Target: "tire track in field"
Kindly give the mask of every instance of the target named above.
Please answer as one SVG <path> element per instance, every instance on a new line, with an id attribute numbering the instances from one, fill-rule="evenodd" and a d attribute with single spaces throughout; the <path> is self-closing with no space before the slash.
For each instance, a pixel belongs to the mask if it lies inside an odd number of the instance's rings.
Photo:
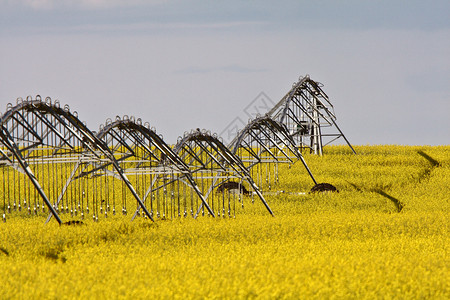
<path id="1" fill-rule="evenodd" d="M 418 180 L 419 183 L 429 178 L 430 177 L 433 170 L 438 167 L 441 167 L 441 164 L 436 160 L 424 152 L 420 150 L 416 152 L 428 161 L 431 165 L 427 168 L 425 170 L 419 177 Z"/>
<path id="2" fill-rule="evenodd" d="M 6 248 L 0 247 L 0 252 L 6 255 L 7 256 L 9 256 L 9 252 L 5 249 Z"/>
<path id="3" fill-rule="evenodd" d="M 370 192 L 374 192 L 388 199 L 396 206 L 397 212 L 401 212 L 405 205 L 399 199 L 392 196 L 388 194 L 384 191 L 380 189 L 365 189 L 351 182 L 347 181 L 350 185 L 354 187 L 357 191 L 362 192 L 366 191 Z M 425 169 L 425 171 L 421 174 L 417 180 L 419 184 L 424 180 L 428 179 L 431 175 L 432 171 L 436 168 L 442 166 L 439 162 L 421 150 L 417 151 L 417 153 L 428 161 L 431 165 Z"/>
<path id="4" fill-rule="evenodd" d="M 380 189 L 365 189 L 351 182 L 347 181 L 347 183 L 348 183 L 358 191 L 361 192 L 374 192 L 388 199 L 392 202 L 393 202 L 397 210 L 397 212 L 401 212 L 404 207 L 404 204 L 398 199 L 388 194 L 387 193 Z"/>

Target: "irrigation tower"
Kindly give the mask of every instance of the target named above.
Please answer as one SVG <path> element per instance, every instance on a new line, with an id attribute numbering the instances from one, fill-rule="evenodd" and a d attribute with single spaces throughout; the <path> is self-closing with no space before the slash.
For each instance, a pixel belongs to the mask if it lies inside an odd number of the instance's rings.
<path id="1" fill-rule="evenodd" d="M 313 153 L 319 155 L 323 155 L 323 147 L 331 143 L 340 138 L 343 138 L 352 151 L 356 154 L 354 149 L 337 124 L 334 108 L 327 95 L 322 89 L 322 84 L 311 79 L 306 75 L 293 84 L 291 89 L 266 115 L 285 125 L 295 142 L 297 147 L 301 150 L 308 149 Z"/>

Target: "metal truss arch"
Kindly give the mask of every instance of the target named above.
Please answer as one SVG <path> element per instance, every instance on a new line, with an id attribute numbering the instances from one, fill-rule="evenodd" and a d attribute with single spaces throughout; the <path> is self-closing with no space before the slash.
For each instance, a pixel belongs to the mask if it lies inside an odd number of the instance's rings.
<path id="1" fill-rule="evenodd" d="M 202 182 L 202 189 L 206 190 L 205 197 L 209 200 L 209 196 L 213 196 L 213 190 L 222 184 L 232 179 L 238 180 L 241 184 L 244 181 L 248 183 L 250 187 L 259 198 L 271 215 L 274 215 L 263 196 L 260 190 L 251 177 L 249 172 L 240 159 L 227 147 L 223 143 L 215 134 L 211 134 L 209 131 L 197 129 L 185 134 L 180 138 L 174 148 L 174 152 L 178 154 L 185 164 L 188 165 L 197 182 Z M 224 213 L 225 207 L 222 208 Z"/>
<path id="2" fill-rule="evenodd" d="M 243 130 L 239 132 L 230 147 L 233 153 L 237 155 L 249 170 L 258 164 L 263 163 L 294 163 L 295 160 L 301 160 L 303 164 L 314 183 L 317 183 L 305 161 L 301 153 L 298 149 L 292 137 L 284 124 L 273 119 L 270 116 L 266 115 L 252 120 L 247 125 Z"/>
<path id="3" fill-rule="evenodd" d="M 59 101 L 53 101 L 48 97 L 43 101 L 39 95 L 34 99 L 27 97 L 25 101 L 19 98 L 16 107 L 8 104 L 7 110 L 0 118 L 1 155 L 0 164 L 3 168 L 4 195 L 9 211 L 11 207 L 10 200 L 14 201 L 13 208 L 21 209 L 21 202 L 31 214 L 31 206 L 36 215 L 45 205 L 50 212 L 47 222 L 52 216 L 61 224 L 60 214 L 70 213 L 72 217 L 79 215 L 83 218 L 85 213 L 89 213 L 89 206 L 94 206 L 93 202 L 99 201 L 99 191 L 94 195 L 93 187 L 83 182 L 74 182 L 88 165 L 102 164 L 106 161 L 116 168 L 121 178 L 132 192 L 138 202 L 142 204 L 107 147 L 87 127 L 84 122 L 80 121 L 76 112 L 71 112 L 68 105 L 61 107 Z M 94 220 L 98 219 L 98 210 L 93 209 L 93 216 Z M 85 198 L 86 194 L 91 195 L 90 199 Z M 39 198 L 43 200 L 41 204 Z"/>
<path id="4" fill-rule="evenodd" d="M 125 173 L 132 179 L 143 200 L 150 203 L 150 214 L 164 218 L 178 214 L 188 215 L 187 207 L 180 201 L 179 184 L 185 185 L 194 192 L 213 217 L 214 214 L 194 180 L 189 168 L 156 131 L 149 123 L 142 124 L 142 120 L 132 117 L 124 116 L 124 118 L 116 117 L 115 122 L 109 121 L 98 132 L 97 137 L 105 142 Z M 139 214 L 140 209 L 138 206 L 133 218 Z M 169 188 L 171 195 L 166 195 Z M 175 197 L 178 199 L 168 199 L 168 197 Z"/>
<path id="5" fill-rule="evenodd" d="M 266 114 L 274 119 L 286 125 L 289 132 L 298 147 L 302 149 L 306 148 L 315 154 L 322 155 L 322 151 L 323 147 L 342 137 L 354 153 L 356 153 L 351 145 L 337 124 L 333 105 L 322 88 L 322 84 L 313 80 L 307 75 L 306 75 L 293 84 L 291 90 Z"/>

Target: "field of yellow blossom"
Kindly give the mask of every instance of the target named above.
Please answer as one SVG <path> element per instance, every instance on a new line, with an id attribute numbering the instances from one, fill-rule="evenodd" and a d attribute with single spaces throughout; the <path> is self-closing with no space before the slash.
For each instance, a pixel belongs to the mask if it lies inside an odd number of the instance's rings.
<path id="1" fill-rule="evenodd" d="M 0 299 L 49 299 L 84 298 L 107 299 L 123 298 L 146 299 L 153 297 L 170 299 L 203 298 L 223 299 L 274 298 L 300 299 L 349 298 L 450 299 L 450 146 L 355 146 L 356 156 L 345 146 L 327 146 L 322 157 L 305 154 L 305 159 L 318 182 L 328 182 L 337 187 L 340 193 L 308 194 L 313 184 L 300 162 L 280 167 L 279 184 L 270 188 L 262 186 L 265 196 L 276 216 L 270 216 L 260 202 L 247 199 L 243 209 L 238 209 L 235 218 L 217 218 L 205 217 L 150 221 L 142 217 L 130 222 L 130 216 L 104 219 L 98 222 L 87 220 L 81 226 L 60 226 L 55 222 L 44 225 L 45 217 L 9 216 L 6 223 L 0 223 Z"/>

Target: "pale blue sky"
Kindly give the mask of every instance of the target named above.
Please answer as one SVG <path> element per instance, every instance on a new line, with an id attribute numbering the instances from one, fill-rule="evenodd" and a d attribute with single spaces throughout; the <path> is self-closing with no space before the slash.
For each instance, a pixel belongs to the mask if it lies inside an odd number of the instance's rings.
<path id="1" fill-rule="evenodd" d="M 275 102 L 282 98 L 299 76 L 310 74 L 311 78 L 321 82 L 335 107 L 339 125 L 353 144 L 450 144 L 450 1 L 204 1 L 36 0 L 0 0 L 0 111 L 4 112 L 7 103 L 28 95 L 50 96 L 78 111 L 81 119 L 94 131 L 109 117 L 113 118 L 117 115 L 133 115 L 151 123 L 171 143 L 185 131 L 199 127 L 221 132 L 262 90 Z"/>

